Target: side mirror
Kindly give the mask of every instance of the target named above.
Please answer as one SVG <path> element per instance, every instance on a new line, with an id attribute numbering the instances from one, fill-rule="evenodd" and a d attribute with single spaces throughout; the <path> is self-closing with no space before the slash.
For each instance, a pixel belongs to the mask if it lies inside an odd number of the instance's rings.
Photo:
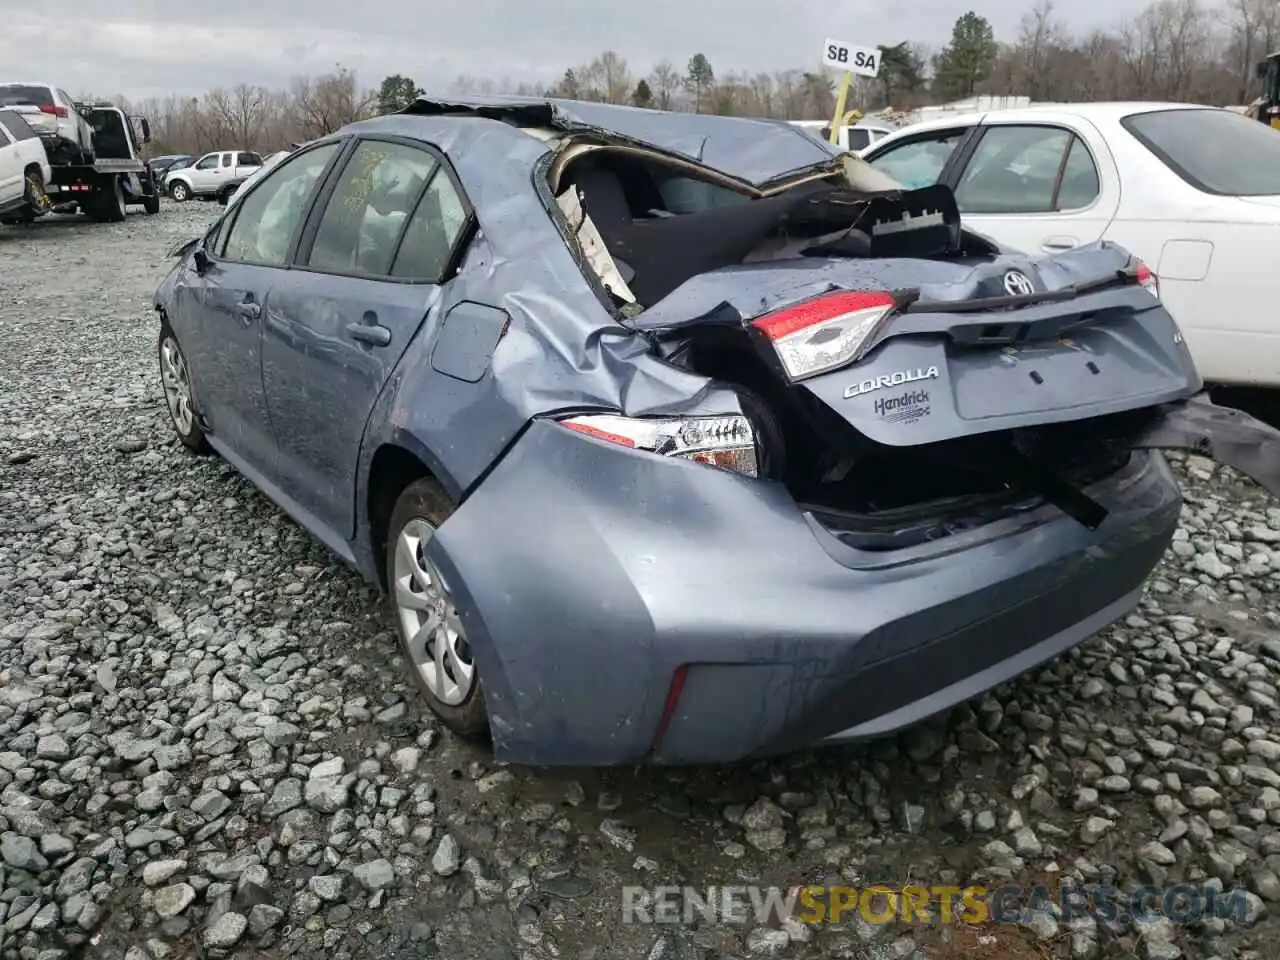
<path id="1" fill-rule="evenodd" d="M 142 118 L 141 123 L 142 139 L 144 144 L 149 144 L 152 138 L 150 125 L 148 118 Z"/>
<path id="2" fill-rule="evenodd" d="M 193 255 L 193 261 L 197 274 L 202 276 L 206 273 L 210 266 L 211 262 L 205 250 L 201 247 L 196 249 Z"/>

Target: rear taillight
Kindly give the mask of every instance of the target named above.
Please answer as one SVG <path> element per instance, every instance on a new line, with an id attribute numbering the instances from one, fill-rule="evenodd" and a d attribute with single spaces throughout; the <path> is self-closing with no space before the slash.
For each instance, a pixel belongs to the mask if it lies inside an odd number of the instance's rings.
<path id="1" fill-rule="evenodd" d="M 1133 270 L 1135 281 L 1159 300 L 1158 279 L 1154 272 L 1143 262 L 1135 258 Z"/>
<path id="2" fill-rule="evenodd" d="M 558 421 L 562 426 L 602 441 L 666 456 L 685 459 L 755 477 L 757 473 L 755 435 L 749 421 L 744 416 L 692 417 L 651 420 L 631 418 L 615 415 L 585 415 Z"/>
<path id="3" fill-rule="evenodd" d="M 60 118 L 64 118 L 68 116 L 68 112 L 67 108 L 61 106 L 50 104 L 40 105 L 40 111 L 44 113 L 53 115 Z"/>
<path id="4" fill-rule="evenodd" d="M 896 301 L 892 294 L 885 292 L 843 292 L 824 295 L 768 314 L 753 321 L 752 326 L 770 341 L 788 377 L 793 381 L 817 375 L 846 365 L 859 359 L 862 349 L 895 309 Z"/>

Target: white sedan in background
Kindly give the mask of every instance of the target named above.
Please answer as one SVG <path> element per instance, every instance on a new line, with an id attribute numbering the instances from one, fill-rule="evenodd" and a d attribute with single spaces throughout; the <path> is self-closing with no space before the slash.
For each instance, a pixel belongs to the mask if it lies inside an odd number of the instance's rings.
<path id="1" fill-rule="evenodd" d="M 1223 385 L 1280 387 L 1280 321 L 1273 282 L 1280 276 L 1280 132 L 1227 110 L 1186 104 L 1139 103 L 1053 104 L 946 117 L 904 128 L 869 146 L 861 158 L 910 189 L 943 181 L 952 187 L 965 225 L 1013 249 L 1033 255 L 1057 252 L 1101 239 L 1114 240 L 1145 261 L 1157 274 L 1159 294 L 1180 326 L 1206 383 Z"/>

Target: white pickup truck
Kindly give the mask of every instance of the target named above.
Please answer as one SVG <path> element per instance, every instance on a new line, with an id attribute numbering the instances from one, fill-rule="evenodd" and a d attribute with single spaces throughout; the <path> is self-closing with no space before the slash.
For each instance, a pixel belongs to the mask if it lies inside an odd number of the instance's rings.
<path id="1" fill-rule="evenodd" d="M 261 155 L 253 152 L 236 150 L 221 150 L 205 154 L 190 166 L 176 170 L 166 176 L 164 183 L 166 193 L 176 201 L 182 202 L 195 197 L 224 201 L 234 193 L 237 187 L 263 166 Z"/>

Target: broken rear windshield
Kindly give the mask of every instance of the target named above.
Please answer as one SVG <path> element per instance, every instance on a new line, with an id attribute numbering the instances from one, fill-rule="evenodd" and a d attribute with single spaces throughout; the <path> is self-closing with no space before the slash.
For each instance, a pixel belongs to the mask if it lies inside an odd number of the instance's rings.
<path id="1" fill-rule="evenodd" d="M 1173 172 L 1197 189 L 1210 194 L 1233 196 L 1261 196 L 1280 195 L 1280 136 L 1266 125 L 1222 109 L 1176 109 L 1136 114 L 1123 118 L 1122 125 Z"/>

